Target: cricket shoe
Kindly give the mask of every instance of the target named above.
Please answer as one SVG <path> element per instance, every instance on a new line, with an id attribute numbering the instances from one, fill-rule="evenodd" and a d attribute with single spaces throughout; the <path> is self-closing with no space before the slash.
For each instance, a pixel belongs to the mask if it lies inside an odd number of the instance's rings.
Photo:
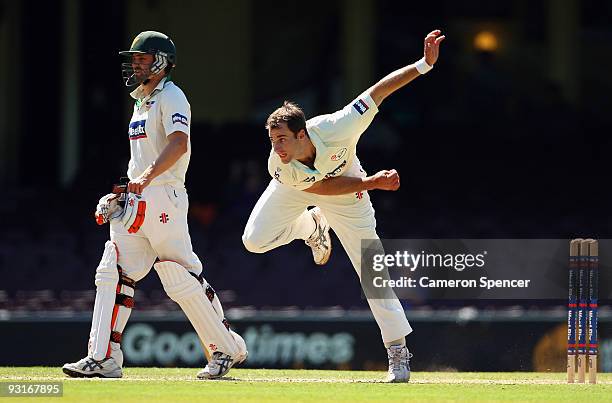
<path id="1" fill-rule="evenodd" d="M 406 346 L 398 345 L 396 346 L 392 346 L 387 349 L 389 364 L 388 375 L 386 381 L 392 383 L 408 382 L 410 378 L 410 369 L 409 362 L 412 355 Z"/>
<path id="2" fill-rule="evenodd" d="M 331 238 L 329 234 L 330 227 L 326 219 L 318 206 L 310 210 L 311 215 L 316 224 L 316 228 L 313 234 L 305 242 L 312 250 L 314 261 L 317 265 L 323 265 L 328 262 L 331 252 L 332 247 L 331 244 Z"/>
<path id="3" fill-rule="evenodd" d="M 243 338 L 232 330 L 230 332 L 236 341 L 239 347 L 239 352 L 237 356 L 233 357 L 227 354 L 220 352 L 214 352 L 206 367 L 197 374 L 197 379 L 216 379 L 225 376 L 234 365 L 244 362 L 248 356 L 248 352 Z"/>
<path id="4" fill-rule="evenodd" d="M 111 357 L 98 361 L 90 357 L 85 357 L 77 362 L 65 364 L 62 368 L 63 372 L 71 377 L 84 377 L 88 378 L 92 377 L 109 378 L 122 378 L 122 368 L 116 363 L 115 359 Z"/>

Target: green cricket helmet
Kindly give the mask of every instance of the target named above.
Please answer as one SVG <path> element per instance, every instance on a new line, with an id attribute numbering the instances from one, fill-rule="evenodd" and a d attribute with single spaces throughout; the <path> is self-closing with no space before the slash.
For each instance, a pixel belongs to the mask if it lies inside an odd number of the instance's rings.
<path id="1" fill-rule="evenodd" d="M 122 75 L 126 86 L 132 86 L 143 83 L 146 84 L 150 77 L 157 74 L 168 67 L 173 68 L 176 64 L 176 48 L 172 40 L 166 35 L 162 33 L 154 31 L 144 31 L 137 35 L 133 41 L 129 50 L 118 53 L 126 59 L 122 64 Z M 150 73 L 145 77 L 136 77 L 132 63 L 132 58 L 134 54 L 149 54 L 154 56 L 154 60 L 150 67 Z"/>

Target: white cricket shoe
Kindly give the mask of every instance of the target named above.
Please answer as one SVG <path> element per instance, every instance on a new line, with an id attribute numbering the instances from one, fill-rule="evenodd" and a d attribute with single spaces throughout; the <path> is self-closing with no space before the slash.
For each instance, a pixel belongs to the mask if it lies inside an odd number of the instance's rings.
<path id="1" fill-rule="evenodd" d="M 110 357 L 99 361 L 97 361 L 90 357 L 85 357 L 77 362 L 65 364 L 62 368 L 63 372 L 71 377 L 82 377 L 121 378 L 122 376 L 122 369 L 116 362 L 114 358 Z"/>
<path id="2" fill-rule="evenodd" d="M 234 364 L 234 361 L 232 357 L 228 355 L 221 352 L 213 352 L 211 359 L 208 363 L 205 368 L 198 372 L 197 377 L 199 379 L 214 379 L 219 378 L 227 374 L 231 368 Z"/>
<path id="3" fill-rule="evenodd" d="M 313 234 L 305 242 L 312 250 L 314 262 L 318 265 L 323 265 L 327 263 L 331 254 L 332 245 L 331 244 L 331 238 L 329 234 L 329 230 L 330 228 L 326 218 L 322 213 L 319 207 L 314 207 L 310 212 L 316 224 L 316 228 Z"/>
<path id="4" fill-rule="evenodd" d="M 387 349 L 389 364 L 388 375 L 386 381 L 391 383 L 408 382 L 410 378 L 410 370 L 409 361 L 412 355 L 406 346 L 398 345 L 396 346 L 392 346 Z"/>
<path id="5" fill-rule="evenodd" d="M 238 344 L 239 352 L 235 358 L 221 352 L 213 352 L 211 359 L 208 363 L 205 368 L 198 372 L 197 377 L 199 379 L 216 379 L 222 377 L 227 374 L 232 367 L 245 361 L 248 357 L 248 353 L 245 341 L 241 336 L 232 330 L 230 332 Z"/>

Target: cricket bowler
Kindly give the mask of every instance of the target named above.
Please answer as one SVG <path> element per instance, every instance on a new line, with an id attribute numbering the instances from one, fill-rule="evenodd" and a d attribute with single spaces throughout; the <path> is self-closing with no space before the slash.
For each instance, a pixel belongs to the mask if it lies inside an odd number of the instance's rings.
<path id="1" fill-rule="evenodd" d="M 369 127 L 381 104 L 386 97 L 432 69 L 438 58 L 440 43 L 445 39 L 440 30 L 434 30 L 424 38 L 424 56 L 418 61 L 395 71 L 380 80 L 339 111 L 305 120 L 304 112 L 294 103 L 286 102 L 268 117 L 266 127 L 272 147 L 268 160 L 268 169 L 272 179 L 251 213 L 243 233 L 243 243 L 248 250 L 255 253 L 263 253 L 297 239 L 302 239 L 311 247 L 315 263 L 322 265 L 328 261 L 332 248 L 329 228 L 334 230 L 359 276 L 361 275 L 361 239 L 378 239 L 374 210 L 367 191 L 376 189 L 395 191 L 400 185 L 398 173 L 394 170 L 384 170 L 367 177 L 356 154 L 356 147 L 362 133 Z M 367 299 L 374 317 L 380 329 L 384 345 L 387 349 L 389 366 L 387 381 L 392 382 L 408 382 L 410 378 L 410 357 L 405 337 L 413 331 L 396 296 L 389 299 Z M 308 211 L 308 206 L 317 206 Z"/>

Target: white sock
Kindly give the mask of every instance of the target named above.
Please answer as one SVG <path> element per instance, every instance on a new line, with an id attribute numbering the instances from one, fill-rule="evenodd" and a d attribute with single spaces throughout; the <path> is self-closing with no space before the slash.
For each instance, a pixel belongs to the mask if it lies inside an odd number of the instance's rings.
<path id="1" fill-rule="evenodd" d="M 385 342 L 384 344 L 386 348 L 390 348 L 392 346 L 398 346 L 398 345 L 402 346 L 406 346 L 406 341 L 405 337 L 402 337 L 402 338 L 389 342 Z"/>
<path id="2" fill-rule="evenodd" d="M 305 240 L 309 239 L 311 235 L 315 232 L 316 228 L 316 224 L 309 210 L 305 210 L 296 220 L 293 224 L 292 231 L 296 234 L 295 239 L 301 239 Z"/>

